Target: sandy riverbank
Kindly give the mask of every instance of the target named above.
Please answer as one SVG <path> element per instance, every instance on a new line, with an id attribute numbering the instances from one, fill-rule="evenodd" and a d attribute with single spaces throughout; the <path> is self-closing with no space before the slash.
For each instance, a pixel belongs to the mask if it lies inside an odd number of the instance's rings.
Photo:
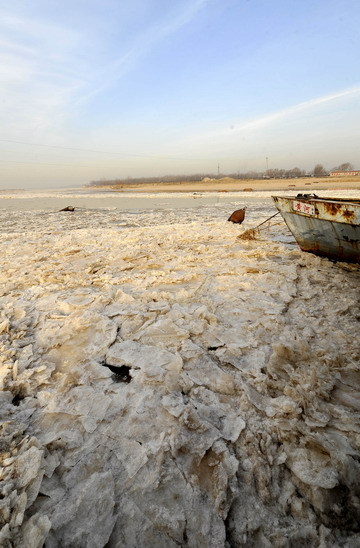
<path id="1" fill-rule="evenodd" d="M 256 191 L 301 190 L 306 190 L 310 192 L 315 192 L 323 190 L 360 190 L 360 177 L 336 177 L 314 178 L 282 179 L 260 180 L 239 180 L 228 177 L 218 179 L 208 179 L 200 181 L 149 183 L 110 185 L 105 187 L 103 186 L 99 187 L 122 191 L 153 192 L 211 192 Z"/>

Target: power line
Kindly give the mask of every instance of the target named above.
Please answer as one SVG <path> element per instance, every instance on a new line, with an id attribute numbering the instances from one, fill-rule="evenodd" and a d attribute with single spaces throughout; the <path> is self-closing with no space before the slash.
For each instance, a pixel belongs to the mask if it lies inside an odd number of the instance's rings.
<path id="1" fill-rule="evenodd" d="M 0 159 L 1 164 L 2 163 L 20 164 L 29 165 L 41 165 L 58 166 L 62 166 L 81 167 L 86 167 L 93 166 L 96 164 L 86 164 L 64 163 L 52 163 L 38 162 L 18 161 L 6 160 Z"/>
<path id="2" fill-rule="evenodd" d="M 49 148 L 61 149 L 66 150 L 80 151 L 96 153 L 105 154 L 110 154 L 128 156 L 142 157 L 146 157 L 148 155 L 140 154 L 136 154 L 106 151 L 102 151 L 98 150 L 82 148 L 56 145 L 51 145 L 39 143 L 34 143 L 5 139 L 0 139 L 0 142 L 4 142 L 23 145 L 40 147 Z"/>
<path id="3" fill-rule="evenodd" d="M 47 148 L 66 150 L 75 151 L 88 152 L 102 154 L 118 155 L 126 157 L 148 158 L 161 160 L 161 159 L 189 161 L 202 161 L 202 159 L 198 159 L 194 158 L 193 159 L 177 157 L 169 156 L 162 156 L 147 154 L 126 153 L 122 152 L 105 151 L 90 149 L 74 147 L 63 146 L 57 145 L 51 145 L 39 143 L 33 143 L 21 141 L 6 139 L 0 139 L 0 142 L 4 142 L 8 143 Z"/>

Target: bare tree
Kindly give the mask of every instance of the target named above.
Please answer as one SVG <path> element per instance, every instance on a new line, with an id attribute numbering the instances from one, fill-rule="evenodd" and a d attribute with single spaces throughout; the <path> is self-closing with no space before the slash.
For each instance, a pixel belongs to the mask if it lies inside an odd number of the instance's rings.
<path id="1" fill-rule="evenodd" d="M 285 175 L 285 170 L 283 169 L 274 168 L 272 169 L 268 169 L 266 172 L 266 176 L 272 178 L 283 178 Z"/>
<path id="2" fill-rule="evenodd" d="M 349 162 L 344 162 L 346 163 L 343 163 L 337 167 L 334 168 L 333 171 L 350 171 L 354 170 L 354 166 Z"/>
<path id="3" fill-rule="evenodd" d="M 316 177 L 322 177 L 327 175 L 327 173 L 323 165 L 321 164 L 316 164 L 313 171 L 313 175 Z"/>
<path id="4" fill-rule="evenodd" d="M 297 178 L 301 177 L 305 175 L 305 171 L 300 169 L 301 168 L 295 167 L 289 170 L 289 177 L 292 178 Z"/>

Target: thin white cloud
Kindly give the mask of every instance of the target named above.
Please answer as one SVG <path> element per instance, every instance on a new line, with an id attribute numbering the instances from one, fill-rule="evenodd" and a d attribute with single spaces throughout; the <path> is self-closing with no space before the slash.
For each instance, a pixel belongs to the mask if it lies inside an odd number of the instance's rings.
<path id="1" fill-rule="evenodd" d="M 183 4 L 180 11 L 176 12 L 171 11 L 168 16 L 157 24 L 150 27 L 146 30 L 142 29 L 133 45 L 125 52 L 121 56 L 105 66 L 102 70 L 97 72 L 95 76 L 97 82 L 102 82 L 97 86 L 93 81 L 91 91 L 85 93 L 76 101 L 76 105 L 86 102 L 93 98 L 112 86 L 126 74 L 135 67 L 137 62 L 141 59 L 157 44 L 167 37 L 177 32 L 184 26 L 190 23 L 198 14 L 208 4 L 210 0 L 195 0 Z"/>
<path id="2" fill-rule="evenodd" d="M 282 118 L 295 114 L 299 112 L 309 110 L 314 108 L 336 100 L 358 95 L 360 94 L 360 87 L 353 88 L 347 89 L 338 92 L 309 100 L 300 103 L 268 115 L 243 124 L 236 128 L 237 131 L 241 131 L 245 129 L 250 129 L 260 127 Z"/>
<path id="3" fill-rule="evenodd" d="M 170 19 L 166 24 L 166 22 L 156 29 L 159 37 L 167 36 L 179 30 L 184 26 L 192 21 L 198 14 L 202 9 L 206 7 L 210 0 L 197 0 L 191 2 L 184 6 L 182 11 L 176 14 L 176 18 Z"/>
<path id="4" fill-rule="evenodd" d="M 22 47 L 29 48 L 33 47 L 38 52 L 38 45 L 51 45 L 58 44 L 61 50 L 72 48 L 77 42 L 79 37 L 79 33 L 67 26 L 55 24 L 51 21 L 31 18 L 15 16 L 10 13 L 3 13 L 0 22 L 0 28 L 2 39 L 15 43 Z M 49 54 L 49 50 L 45 50 L 44 55 Z"/>
<path id="5" fill-rule="evenodd" d="M 41 138 L 41 132 L 47 127 L 59 127 L 78 107 L 112 86 L 123 76 L 136 67 L 137 63 L 158 43 L 190 22 L 210 0 L 187 1 L 181 4 L 181 8 L 171 5 L 158 22 L 140 30 L 132 43 L 124 44 L 124 51 L 116 58 L 109 62 L 102 32 L 90 17 L 88 26 L 74 29 L 69 26 L 38 17 L 27 17 L 12 13 L 10 6 L 8 12 L 3 13 L 0 22 L 0 80 L 3 101 L 0 107 L 1 134 L 11 137 L 18 133 L 26 133 Z M 134 17 L 125 10 L 121 17 Z"/>
<path id="6" fill-rule="evenodd" d="M 5 52 L 21 54 L 26 55 L 32 55 L 36 54 L 36 49 L 25 45 L 20 44 L 13 40 L 7 40 L 0 38 L 0 50 Z"/>
<path id="7" fill-rule="evenodd" d="M 306 101 L 297 104 L 252 120 L 245 122 L 241 121 L 233 123 L 231 128 L 227 127 L 194 135 L 191 141 L 198 143 L 208 141 L 214 141 L 228 137 L 233 138 L 247 130 L 256 130 L 263 127 L 271 125 L 273 123 L 301 112 L 313 110 L 328 103 L 348 98 L 350 99 L 360 95 L 360 86 L 343 90 Z M 186 142 L 189 142 L 188 137 Z"/>
<path id="8" fill-rule="evenodd" d="M 35 137 L 40 135 L 47 127 L 60 127 L 70 101 L 85 81 L 79 68 L 75 66 L 72 53 L 76 53 L 82 42 L 82 34 L 70 28 L 44 20 L 14 16 L 4 13 L 0 21 L 0 78 L 1 92 L 0 114 L 1 134 L 8 136 L 18 135 Z"/>

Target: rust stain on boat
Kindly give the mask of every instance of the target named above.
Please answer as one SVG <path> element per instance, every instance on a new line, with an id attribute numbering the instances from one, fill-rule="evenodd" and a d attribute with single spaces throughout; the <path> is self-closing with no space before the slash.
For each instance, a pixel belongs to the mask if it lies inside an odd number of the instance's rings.
<path id="1" fill-rule="evenodd" d="M 324 202 L 323 206 L 324 206 L 325 211 L 332 215 L 336 215 L 341 209 L 343 207 L 342 204 L 330 202 Z"/>
<path id="2" fill-rule="evenodd" d="M 354 220 L 355 220 L 355 213 L 354 211 L 350 211 L 346 209 L 343 212 L 343 217 L 349 221 Z"/>
<path id="3" fill-rule="evenodd" d="M 350 222 L 352 221 L 350 220 L 355 220 L 355 212 L 348 209 L 344 208 L 344 204 L 340 203 L 328 202 L 323 202 L 323 206 L 325 211 L 331 215 L 335 216 L 340 215 L 345 219 Z"/>

